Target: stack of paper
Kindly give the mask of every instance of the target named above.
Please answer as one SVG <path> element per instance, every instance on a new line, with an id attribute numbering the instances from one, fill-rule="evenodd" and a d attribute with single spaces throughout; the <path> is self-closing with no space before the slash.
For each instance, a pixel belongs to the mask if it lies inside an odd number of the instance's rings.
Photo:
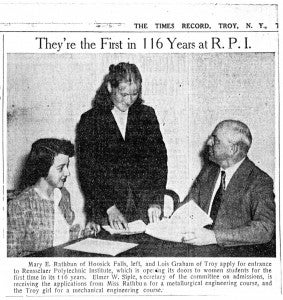
<path id="1" fill-rule="evenodd" d="M 154 237 L 164 240 L 179 242 L 181 242 L 183 237 L 186 232 L 192 231 L 205 226 L 213 222 L 211 218 L 193 201 L 189 201 L 178 209 L 176 211 L 171 217 L 170 219 L 165 219 L 160 222 L 148 224 L 146 228 L 146 233 Z"/>
<path id="2" fill-rule="evenodd" d="M 193 201 L 189 201 L 189 202 L 185 204 L 175 211 L 173 215 L 171 216 L 170 220 L 175 224 L 179 224 L 179 223 L 186 227 L 186 229 L 195 229 L 200 228 L 213 223 L 212 219 Z"/>

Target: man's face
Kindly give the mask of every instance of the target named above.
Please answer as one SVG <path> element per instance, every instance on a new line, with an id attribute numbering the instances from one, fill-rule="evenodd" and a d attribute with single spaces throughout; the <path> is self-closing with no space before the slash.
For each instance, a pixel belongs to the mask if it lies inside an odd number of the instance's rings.
<path id="1" fill-rule="evenodd" d="M 62 188 L 67 178 L 70 174 L 69 169 L 68 171 L 69 160 L 69 156 L 63 154 L 59 154 L 54 157 L 54 162 L 52 166 L 50 167 L 48 175 L 46 178 L 47 183 L 53 188 Z"/>
<path id="2" fill-rule="evenodd" d="M 208 139 L 207 144 L 209 147 L 209 159 L 214 162 L 221 166 L 222 166 L 225 161 L 233 156 L 232 145 L 233 144 L 229 141 L 230 131 L 227 127 L 223 127 L 219 128 L 216 128 Z"/>
<path id="3" fill-rule="evenodd" d="M 140 88 L 140 84 L 139 83 L 131 82 L 121 82 L 118 87 L 119 88 L 114 88 L 112 89 L 111 98 L 114 104 L 119 110 L 123 112 L 127 111 L 132 104 L 137 100 L 139 93 Z"/>

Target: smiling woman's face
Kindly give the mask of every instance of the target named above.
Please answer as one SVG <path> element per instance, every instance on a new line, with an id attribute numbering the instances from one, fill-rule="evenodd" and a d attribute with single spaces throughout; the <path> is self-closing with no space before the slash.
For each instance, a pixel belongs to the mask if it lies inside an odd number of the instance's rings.
<path id="1" fill-rule="evenodd" d="M 64 154 L 59 154 L 54 157 L 54 162 L 52 166 L 50 168 L 47 176 L 45 179 L 51 188 L 62 188 L 67 178 L 70 174 L 68 167 L 69 165 L 69 156 Z"/>
<path id="2" fill-rule="evenodd" d="M 126 81 L 128 82 L 121 82 L 117 88 L 113 88 L 109 85 L 108 89 L 111 95 L 111 99 L 113 102 L 116 108 L 123 112 L 127 111 L 132 104 L 136 101 L 139 95 L 140 86 L 140 82 L 130 82 Z"/>

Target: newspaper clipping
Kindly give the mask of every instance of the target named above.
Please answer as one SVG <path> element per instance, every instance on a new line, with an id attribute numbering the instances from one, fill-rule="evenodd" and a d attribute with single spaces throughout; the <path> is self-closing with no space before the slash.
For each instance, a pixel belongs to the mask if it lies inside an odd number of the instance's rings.
<path id="1" fill-rule="evenodd" d="M 267 3 L 237 4 L 211 3 L 194 4 L 182 1 L 172 3 L 111 2 L 103 3 L 0 3 L 0 90 L 2 125 L 1 170 L 2 177 L 1 192 L 1 297 L 80 297 L 95 296 L 236 296 L 249 297 L 260 295 L 276 298 L 282 296 L 282 275 L 280 223 L 280 184 L 279 25 L 278 21 L 279 5 Z"/>

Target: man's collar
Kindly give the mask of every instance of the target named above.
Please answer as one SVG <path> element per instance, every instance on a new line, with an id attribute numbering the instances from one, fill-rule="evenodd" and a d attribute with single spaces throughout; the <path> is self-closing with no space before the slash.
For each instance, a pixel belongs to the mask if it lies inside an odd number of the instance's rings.
<path id="1" fill-rule="evenodd" d="M 226 189 L 232 177 L 237 170 L 246 158 L 245 156 L 243 159 L 232 166 L 228 168 L 224 169 L 221 166 L 220 168 L 220 172 L 223 171 L 225 171 L 226 179 Z"/>
<path id="2" fill-rule="evenodd" d="M 243 159 L 236 163 L 232 166 L 228 167 L 229 168 L 223 169 L 221 166 L 220 169 L 221 171 L 230 172 L 228 173 L 232 172 L 234 173 L 246 158 L 245 156 Z"/>

